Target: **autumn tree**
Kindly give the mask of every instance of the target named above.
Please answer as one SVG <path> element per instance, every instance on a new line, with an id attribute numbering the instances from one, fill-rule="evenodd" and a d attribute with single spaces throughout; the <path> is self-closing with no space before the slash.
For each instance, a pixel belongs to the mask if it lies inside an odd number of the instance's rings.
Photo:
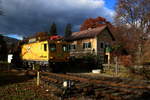
<path id="1" fill-rule="evenodd" d="M 150 24 L 150 4 L 149 0 L 118 0 L 117 8 L 116 11 L 117 13 L 115 21 L 117 25 L 117 27 L 124 27 L 126 28 L 122 28 L 123 32 L 124 33 L 118 31 L 118 35 L 123 35 L 124 38 L 127 42 L 126 46 L 128 45 L 130 46 L 129 49 L 132 48 L 133 48 L 134 52 L 132 53 L 136 58 L 138 61 L 138 63 L 141 63 L 142 59 L 141 60 L 143 53 L 143 46 L 145 42 L 146 41 L 149 34 L 149 30 L 148 28 Z"/>
<path id="2" fill-rule="evenodd" d="M 6 41 L 5 41 L 3 36 L 1 34 L 0 37 L 0 61 L 7 61 L 7 57 L 8 53 Z"/>
<path id="3" fill-rule="evenodd" d="M 96 18 L 89 18 L 84 21 L 80 28 L 80 31 L 85 30 L 87 30 L 89 28 L 94 28 L 99 27 L 105 25 L 111 25 L 111 23 L 104 18 L 102 17 L 98 17 Z"/>
<path id="4" fill-rule="evenodd" d="M 126 55 L 128 53 L 129 54 L 133 54 L 133 52 L 135 52 L 137 48 L 135 45 L 139 45 L 137 44 L 137 40 L 134 38 L 137 38 L 133 35 L 129 33 L 133 32 L 133 31 L 132 27 L 130 30 L 127 25 L 123 25 L 125 26 L 120 26 L 114 27 L 110 30 L 112 31 L 114 36 L 116 40 L 115 44 L 115 48 L 117 51 L 116 53 L 118 53 L 118 48 L 119 49 L 122 50 L 124 49 L 126 51 Z M 120 52 L 121 52 L 123 53 L 120 53 L 121 54 L 125 54 L 122 52 L 122 51 L 119 51 Z"/>
<path id="5" fill-rule="evenodd" d="M 50 35 L 52 36 L 53 35 L 57 35 L 57 28 L 55 23 L 53 22 L 50 29 Z"/>
<path id="6" fill-rule="evenodd" d="M 69 37 L 72 33 L 72 28 L 71 24 L 67 24 L 65 30 L 65 37 Z"/>

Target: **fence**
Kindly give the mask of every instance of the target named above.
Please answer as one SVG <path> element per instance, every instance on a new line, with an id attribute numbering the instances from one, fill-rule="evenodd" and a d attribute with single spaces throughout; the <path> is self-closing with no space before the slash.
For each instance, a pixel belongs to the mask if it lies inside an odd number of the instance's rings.
<path id="1" fill-rule="evenodd" d="M 130 77 L 132 75 L 143 77 L 145 79 L 146 79 L 150 78 L 150 64 L 148 65 L 136 65 L 132 63 L 132 57 L 130 56 L 122 56 L 120 57 L 115 58 L 117 57 L 115 57 L 111 60 L 113 60 L 110 65 L 106 64 L 104 66 L 104 71 L 109 74 L 119 76 L 126 76 Z"/>

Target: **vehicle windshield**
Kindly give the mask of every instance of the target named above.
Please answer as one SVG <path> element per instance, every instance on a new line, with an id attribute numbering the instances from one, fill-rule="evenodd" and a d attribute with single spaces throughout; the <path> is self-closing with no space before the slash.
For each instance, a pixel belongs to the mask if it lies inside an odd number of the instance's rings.
<path id="1" fill-rule="evenodd" d="M 51 52 L 55 52 L 56 50 L 56 44 L 52 43 L 54 44 L 49 44 L 49 47 Z"/>

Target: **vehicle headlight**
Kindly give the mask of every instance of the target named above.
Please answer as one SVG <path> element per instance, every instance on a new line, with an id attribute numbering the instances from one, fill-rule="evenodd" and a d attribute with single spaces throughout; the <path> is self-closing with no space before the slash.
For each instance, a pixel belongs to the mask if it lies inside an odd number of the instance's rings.
<path id="1" fill-rule="evenodd" d="M 54 57 L 50 57 L 50 59 L 54 59 Z"/>

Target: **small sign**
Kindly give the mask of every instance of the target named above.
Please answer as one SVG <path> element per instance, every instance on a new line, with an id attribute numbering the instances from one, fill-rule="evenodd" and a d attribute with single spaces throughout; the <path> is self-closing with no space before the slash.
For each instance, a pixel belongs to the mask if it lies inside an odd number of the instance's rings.
<path id="1" fill-rule="evenodd" d="M 31 38 L 33 39 L 29 39 L 29 43 L 35 42 L 36 40 L 36 38 Z"/>
<path id="2" fill-rule="evenodd" d="M 14 55 L 10 54 L 8 56 L 8 63 L 11 63 L 13 56 Z"/>

